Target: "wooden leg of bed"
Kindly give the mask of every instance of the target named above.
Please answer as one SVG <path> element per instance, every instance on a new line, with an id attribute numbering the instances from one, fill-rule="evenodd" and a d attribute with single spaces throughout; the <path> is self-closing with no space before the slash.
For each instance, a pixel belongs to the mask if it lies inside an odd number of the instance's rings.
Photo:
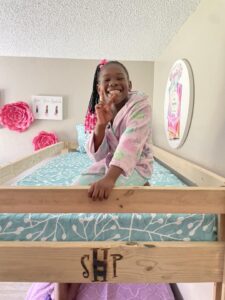
<path id="1" fill-rule="evenodd" d="M 225 300 L 225 252 L 224 254 L 224 258 L 223 275 L 223 282 L 221 283 L 215 283 L 214 288 L 214 299 L 212 300 Z M 223 214 L 224 215 L 220 215 L 218 221 L 218 239 L 221 241 L 225 241 L 225 215 Z"/>
<path id="2" fill-rule="evenodd" d="M 221 300 L 225 300 L 225 283 L 223 283 L 222 290 Z"/>
<path id="3" fill-rule="evenodd" d="M 80 285 L 79 283 L 56 283 L 55 286 L 55 300 L 76 300 L 77 293 Z"/>
<path id="4" fill-rule="evenodd" d="M 54 291 L 55 293 L 55 300 L 66 300 L 67 296 L 68 286 L 66 283 L 57 283 L 56 282 Z"/>
<path id="5" fill-rule="evenodd" d="M 214 288 L 214 299 L 212 300 L 225 300 L 225 284 L 223 283 L 219 283 L 215 284 L 216 286 Z"/>
<path id="6" fill-rule="evenodd" d="M 214 286 L 214 293 L 213 300 L 221 300 L 222 298 L 221 299 L 222 295 L 222 283 L 215 283 Z"/>

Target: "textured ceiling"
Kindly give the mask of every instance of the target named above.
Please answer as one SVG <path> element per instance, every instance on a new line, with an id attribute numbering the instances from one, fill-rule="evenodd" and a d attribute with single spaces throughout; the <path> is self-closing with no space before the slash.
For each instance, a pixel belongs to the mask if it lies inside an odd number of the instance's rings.
<path id="1" fill-rule="evenodd" d="M 57 0 L 0 0 L 0 55 L 5 56 L 55 57 L 62 58 L 91 59 L 98 59 L 104 57 L 111 59 L 128 60 L 153 60 L 157 59 L 163 50 L 182 25 L 187 19 L 196 9 L 201 0 Z"/>

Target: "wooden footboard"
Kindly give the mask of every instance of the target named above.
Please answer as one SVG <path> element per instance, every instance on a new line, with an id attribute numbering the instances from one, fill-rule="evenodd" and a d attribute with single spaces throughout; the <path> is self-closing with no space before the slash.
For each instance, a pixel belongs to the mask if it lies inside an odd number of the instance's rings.
<path id="1" fill-rule="evenodd" d="M 214 213 L 219 216 L 219 242 L 111 242 L 107 241 L 99 242 L 0 242 L 0 281 L 37 281 L 70 282 L 155 282 L 216 282 L 214 300 L 225 300 L 225 197 L 224 178 L 196 166 L 192 168 L 190 163 L 178 158 L 167 159 L 171 155 L 163 153 L 166 151 L 157 149 L 155 158 L 160 159 L 174 170 L 183 174 L 187 171 L 187 180 L 202 187 L 185 187 L 179 188 L 139 187 L 115 188 L 107 201 L 93 201 L 87 197 L 87 187 L 0 187 L 0 213 L 93 213 L 97 212 L 110 213 Z M 5 182 L 25 169 L 22 163 L 0 169 L 0 176 L 1 182 Z M 48 156 L 48 151 L 54 153 L 62 151 L 64 145 L 54 145 L 51 150 L 44 149 L 43 153 Z M 36 163 L 37 158 L 28 159 Z"/>
<path id="2" fill-rule="evenodd" d="M 223 278 L 223 265 L 224 259 L 225 243 L 221 242 L 129 242 L 111 242 L 106 242 L 0 242 L 0 281 L 67 282 L 100 282 L 123 283 L 144 283 L 165 282 L 169 283 L 180 282 L 222 282 Z"/>
<path id="3" fill-rule="evenodd" d="M 136 243 L 122 242 L 103 242 L 0 242 L 0 281 L 48 281 L 89 282 L 98 281 L 121 282 L 222 282 L 224 274 L 224 264 L 225 242 L 140 242 Z M 225 213 L 225 188 L 204 188 L 196 187 L 174 188 L 139 187 L 115 188 L 107 201 L 92 201 L 87 195 L 87 187 L 9 187 L 0 187 L 0 212 L 16 213 L 54 213 L 77 212 L 88 213 L 92 212 L 107 213 L 160 213 L 215 213 L 221 215 L 223 220 Z"/>

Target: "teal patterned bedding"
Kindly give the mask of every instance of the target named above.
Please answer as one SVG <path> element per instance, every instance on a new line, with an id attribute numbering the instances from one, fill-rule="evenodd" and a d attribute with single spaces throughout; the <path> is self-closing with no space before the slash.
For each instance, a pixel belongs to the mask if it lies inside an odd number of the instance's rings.
<path id="1" fill-rule="evenodd" d="M 216 227 L 217 223 L 217 219 L 215 215 L 205 214 L 113 214 L 84 214 L 1 214 L 0 219 L 0 240 L 41 241 L 101 241 L 105 240 L 124 241 L 185 241 L 194 240 L 203 241 L 216 240 L 217 236 Z M 77 176 L 91 164 L 91 162 L 86 153 L 74 152 L 60 155 L 52 159 L 16 183 L 19 186 L 69 186 L 76 180 Z M 155 186 L 184 186 L 185 183 L 163 166 L 154 161 L 154 172 L 150 183 Z"/>
<path id="2" fill-rule="evenodd" d="M 91 160 L 86 153 L 76 152 L 72 152 L 63 154 L 54 158 L 44 166 L 38 169 L 31 174 L 26 176 L 17 183 L 18 186 L 68 186 L 72 185 L 82 171 L 88 168 L 91 164 Z M 182 186 L 187 185 L 167 169 L 158 163 L 159 162 L 154 161 L 154 171 L 152 177 L 150 181 L 151 185 L 158 186 Z"/>

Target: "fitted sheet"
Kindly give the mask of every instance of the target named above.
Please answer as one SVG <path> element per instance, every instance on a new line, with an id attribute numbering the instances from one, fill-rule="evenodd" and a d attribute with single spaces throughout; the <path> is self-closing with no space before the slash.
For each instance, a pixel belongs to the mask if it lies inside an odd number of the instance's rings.
<path id="1" fill-rule="evenodd" d="M 13 185 L 22 186 L 69 186 L 73 184 L 76 180 L 79 175 L 90 166 L 92 162 L 86 153 L 78 152 L 71 152 L 69 153 L 65 153 L 51 159 L 42 164 L 39 168 L 35 167 L 34 171 L 27 175 L 13 183 Z M 154 170 L 151 178 L 150 183 L 155 186 L 185 186 L 186 184 L 168 169 L 156 161 L 154 161 Z"/>
<path id="2" fill-rule="evenodd" d="M 217 219 L 215 215 L 209 214 L 135 214 L 85 214 L 81 213 L 79 214 L 1 214 L 0 219 L 0 240 L 41 241 L 102 241 L 106 240 L 123 241 L 188 241 L 192 240 L 201 241 L 217 240 Z M 72 185 L 82 171 L 86 169 L 92 162 L 85 153 L 75 152 L 63 154 L 53 158 L 34 170 L 31 174 L 27 175 L 13 184 L 19 186 L 67 186 Z M 151 184 L 155 186 L 185 186 L 185 183 L 169 170 L 157 162 L 154 162 L 154 171 L 151 180 Z"/>

